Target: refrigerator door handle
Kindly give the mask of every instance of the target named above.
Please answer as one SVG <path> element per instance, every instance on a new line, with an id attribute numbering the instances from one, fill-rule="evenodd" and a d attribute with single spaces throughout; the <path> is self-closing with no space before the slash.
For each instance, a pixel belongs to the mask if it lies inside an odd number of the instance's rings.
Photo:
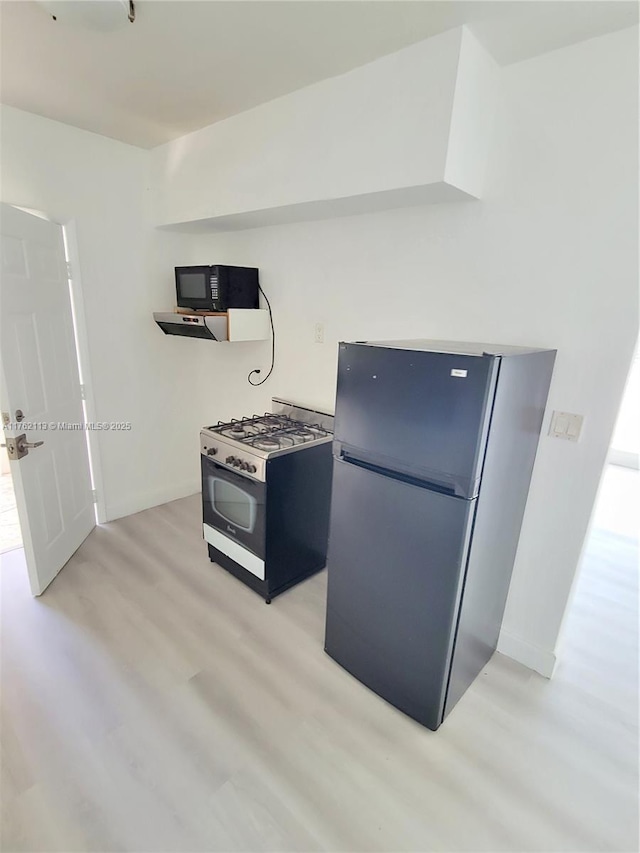
<path id="1" fill-rule="evenodd" d="M 448 484 L 421 478 L 399 471 L 379 466 L 373 463 L 359 458 L 343 450 L 337 460 L 349 464 L 359 467 L 388 478 L 431 491 L 439 493 L 462 500 L 466 500 L 466 498 L 456 494 L 454 487 Z"/>

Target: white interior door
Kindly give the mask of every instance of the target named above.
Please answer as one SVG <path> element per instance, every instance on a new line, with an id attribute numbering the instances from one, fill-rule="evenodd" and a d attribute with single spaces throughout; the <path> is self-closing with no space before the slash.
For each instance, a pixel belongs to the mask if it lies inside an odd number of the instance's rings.
<path id="1" fill-rule="evenodd" d="M 2 203 L 0 207 L 0 346 L 3 386 L 2 411 L 10 420 L 9 428 L 4 430 L 4 443 L 23 435 L 28 443 L 43 443 L 28 450 L 28 454 L 10 462 L 32 593 L 40 595 L 96 524 L 86 437 L 82 428 L 64 429 L 59 424 L 84 424 L 83 411 L 62 230 L 61 226 Z M 23 413 L 24 421 L 17 424 L 17 410 Z"/>

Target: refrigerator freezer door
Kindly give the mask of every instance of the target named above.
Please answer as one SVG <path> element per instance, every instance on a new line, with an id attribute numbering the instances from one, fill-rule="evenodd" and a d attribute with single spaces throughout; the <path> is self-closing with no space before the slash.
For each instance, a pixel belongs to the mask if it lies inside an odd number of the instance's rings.
<path id="1" fill-rule="evenodd" d="M 437 729 L 441 721 L 470 530 L 476 501 L 444 495 L 345 462 L 335 461 L 328 560 L 329 576 L 325 650 L 350 673 L 392 704 L 431 729 Z"/>
<path id="2" fill-rule="evenodd" d="M 474 497 L 477 493 L 500 357 L 405 350 L 354 344 L 341 344 L 339 354 L 337 405 L 335 420 L 336 455 L 346 454 L 389 468 L 404 471 L 450 488 L 457 496 Z"/>

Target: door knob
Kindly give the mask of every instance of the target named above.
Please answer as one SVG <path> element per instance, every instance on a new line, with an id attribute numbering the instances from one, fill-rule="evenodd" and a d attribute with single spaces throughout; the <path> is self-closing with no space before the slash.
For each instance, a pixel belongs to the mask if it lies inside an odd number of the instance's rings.
<path id="1" fill-rule="evenodd" d="M 42 446 L 44 443 L 44 441 L 28 442 L 24 436 L 20 436 L 17 440 L 18 449 L 27 449 L 25 450 L 36 448 Z"/>
<path id="2" fill-rule="evenodd" d="M 38 441 L 31 443 L 26 440 L 26 435 L 22 434 L 16 438 L 8 438 L 6 443 L 4 443 L 0 446 L 6 447 L 9 459 L 14 460 L 20 459 L 28 454 L 29 449 L 37 448 L 43 445 L 45 441 Z"/>

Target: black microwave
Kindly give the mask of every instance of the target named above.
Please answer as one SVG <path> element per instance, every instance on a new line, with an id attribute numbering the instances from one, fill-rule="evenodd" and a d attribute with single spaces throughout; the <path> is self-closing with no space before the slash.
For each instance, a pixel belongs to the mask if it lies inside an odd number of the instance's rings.
<path id="1" fill-rule="evenodd" d="M 259 288 L 258 269 L 223 265 L 193 266 L 175 268 L 177 307 L 218 312 L 225 312 L 230 308 L 243 308 L 254 309 L 259 307 L 258 292 Z"/>

